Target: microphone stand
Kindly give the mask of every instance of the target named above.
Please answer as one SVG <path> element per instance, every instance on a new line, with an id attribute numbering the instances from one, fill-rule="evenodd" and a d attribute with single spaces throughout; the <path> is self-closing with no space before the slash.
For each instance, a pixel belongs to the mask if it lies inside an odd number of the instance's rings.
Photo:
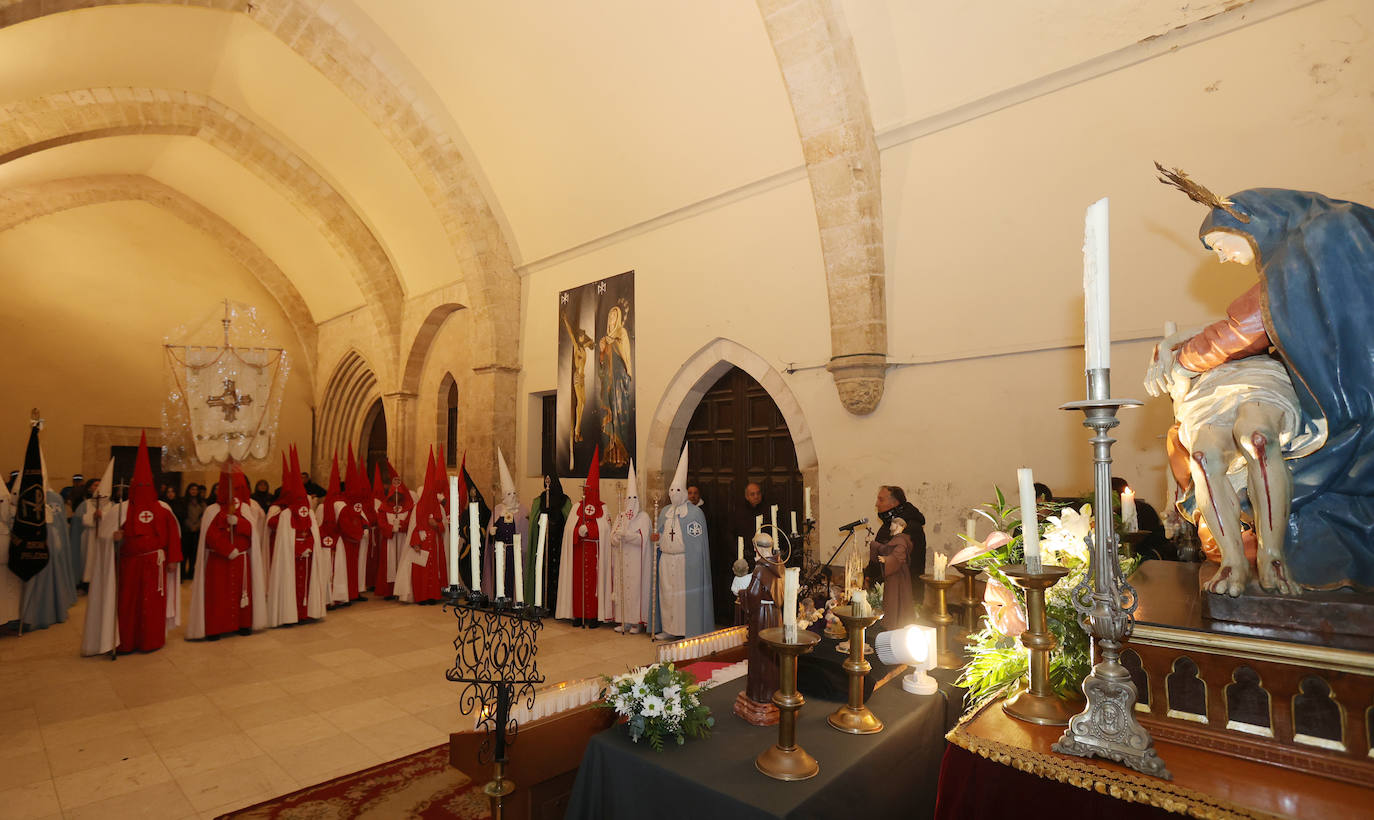
<path id="1" fill-rule="evenodd" d="M 800 585 L 802 587 L 808 587 L 822 576 L 830 577 L 830 564 L 852 537 L 857 526 L 848 530 L 845 537 L 840 544 L 825 563 L 821 565 L 813 575 Z"/>

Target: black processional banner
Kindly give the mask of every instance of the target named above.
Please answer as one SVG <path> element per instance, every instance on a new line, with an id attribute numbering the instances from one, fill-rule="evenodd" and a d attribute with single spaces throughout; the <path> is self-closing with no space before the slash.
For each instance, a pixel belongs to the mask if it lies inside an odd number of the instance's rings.
<path id="1" fill-rule="evenodd" d="M 37 425 L 31 428 L 17 494 L 13 500 L 15 513 L 11 528 L 8 562 L 9 569 L 23 581 L 27 581 L 43 570 L 49 561 L 46 514 L 46 493 L 43 477 Z"/>
<path id="2" fill-rule="evenodd" d="M 585 477 L 594 451 L 600 447 L 600 474 L 602 478 L 626 478 L 630 460 L 636 456 L 635 361 L 634 271 L 630 271 L 559 293 L 559 328 L 556 448 L 556 465 L 560 477 Z"/>

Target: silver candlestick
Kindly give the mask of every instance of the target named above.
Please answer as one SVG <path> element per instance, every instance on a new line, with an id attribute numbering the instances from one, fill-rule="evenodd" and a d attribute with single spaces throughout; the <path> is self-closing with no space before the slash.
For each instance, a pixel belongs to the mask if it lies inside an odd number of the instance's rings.
<path id="1" fill-rule="evenodd" d="M 1122 649 L 1132 632 L 1137 599 L 1135 589 L 1121 576 L 1118 545 L 1111 512 L 1111 445 L 1116 441 L 1107 434 L 1120 423 L 1116 417 L 1119 409 L 1143 404 L 1135 399 L 1113 399 L 1110 395 L 1110 369 L 1103 368 L 1087 371 L 1088 400 L 1064 404 L 1061 409 L 1082 411 L 1085 416 L 1084 426 L 1093 430 L 1095 511 L 1094 531 L 1090 540 L 1090 568 L 1072 594 L 1075 609 L 1086 621 L 1098 659 L 1082 686 L 1087 701 L 1083 711 L 1070 719 L 1067 729 L 1052 749 L 1057 752 L 1086 757 L 1100 757 L 1113 760 L 1149 775 L 1171 780 L 1171 775 L 1154 749 L 1152 737 L 1135 718 L 1137 692 L 1128 670 L 1119 662 Z"/>

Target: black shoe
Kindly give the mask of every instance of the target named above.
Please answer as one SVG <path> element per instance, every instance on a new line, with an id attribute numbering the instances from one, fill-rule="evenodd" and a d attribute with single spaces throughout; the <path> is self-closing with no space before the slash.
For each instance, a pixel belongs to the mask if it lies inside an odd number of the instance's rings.
<path id="1" fill-rule="evenodd" d="M 207 636 L 203 639 L 207 641 L 214 642 L 220 640 L 221 635 L 217 634 L 214 635 Z"/>
<path id="2" fill-rule="evenodd" d="M 587 629 L 596 629 L 600 627 L 602 623 L 598 620 L 592 619 L 587 619 Z"/>
<path id="3" fill-rule="evenodd" d="M 252 627 L 242 627 L 237 630 L 239 635 L 246 636 L 252 634 Z"/>
<path id="4" fill-rule="evenodd" d="M 384 598 L 384 600 L 389 601 L 393 601 L 398 600 L 398 596 L 394 595 L 389 595 Z"/>
<path id="5" fill-rule="evenodd" d="M 575 628 L 580 628 L 584 625 L 582 618 L 572 618 L 571 625 Z"/>
<path id="6" fill-rule="evenodd" d="M 355 602 L 364 602 L 368 600 L 368 598 L 364 596 L 360 595 L 352 600 Z"/>

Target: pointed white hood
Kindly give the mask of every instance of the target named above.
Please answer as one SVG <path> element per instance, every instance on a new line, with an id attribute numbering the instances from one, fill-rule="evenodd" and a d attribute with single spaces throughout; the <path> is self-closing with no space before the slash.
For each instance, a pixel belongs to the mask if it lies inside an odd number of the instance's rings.
<path id="1" fill-rule="evenodd" d="M 498 462 L 502 499 L 507 508 L 513 512 L 518 510 L 519 504 L 514 482 L 501 449 L 498 446 Z"/>
<path id="2" fill-rule="evenodd" d="M 626 518 L 632 518 L 640 512 L 640 490 L 633 459 L 630 459 L 623 507 Z"/>
<path id="3" fill-rule="evenodd" d="M 674 505 L 680 505 L 687 502 L 686 488 L 687 484 L 688 460 L 688 445 L 684 443 L 677 469 L 672 482 L 669 487 L 669 494 L 670 502 Z"/>

